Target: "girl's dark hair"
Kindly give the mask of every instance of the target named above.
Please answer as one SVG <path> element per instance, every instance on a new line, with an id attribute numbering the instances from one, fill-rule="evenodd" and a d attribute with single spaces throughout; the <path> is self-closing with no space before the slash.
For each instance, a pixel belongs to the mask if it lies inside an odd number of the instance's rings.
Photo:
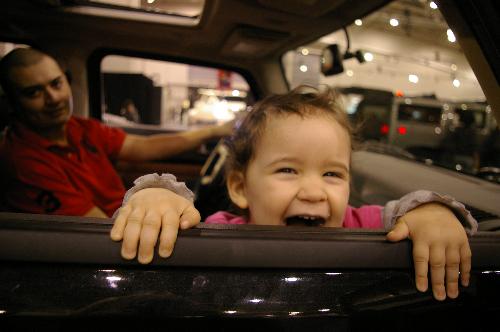
<path id="1" fill-rule="evenodd" d="M 226 165 L 226 173 L 232 170 L 245 171 L 255 152 L 255 148 L 266 127 L 267 119 L 274 116 L 287 116 L 293 114 L 303 117 L 321 115 L 325 115 L 329 116 L 343 127 L 347 131 L 352 143 L 352 137 L 353 131 L 347 115 L 339 100 L 339 95 L 334 89 L 328 88 L 321 91 L 317 89 L 307 86 L 300 86 L 285 94 L 272 95 L 255 104 L 236 130 L 228 145 L 229 149 L 229 153 Z"/>

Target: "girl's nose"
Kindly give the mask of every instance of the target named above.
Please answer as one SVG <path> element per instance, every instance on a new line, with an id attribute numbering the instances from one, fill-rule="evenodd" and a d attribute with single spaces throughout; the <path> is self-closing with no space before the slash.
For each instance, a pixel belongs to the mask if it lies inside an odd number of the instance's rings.
<path id="1" fill-rule="evenodd" d="M 298 199 L 305 201 L 313 202 L 322 201 L 326 200 L 327 196 L 325 192 L 321 181 L 315 180 L 317 179 L 305 178 L 301 183 L 297 196 Z"/>

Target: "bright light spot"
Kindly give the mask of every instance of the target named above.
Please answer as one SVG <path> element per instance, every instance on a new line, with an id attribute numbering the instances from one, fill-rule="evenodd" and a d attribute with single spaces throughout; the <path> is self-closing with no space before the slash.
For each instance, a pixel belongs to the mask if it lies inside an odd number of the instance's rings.
<path id="1" fill-rule="evenodd" d="M 285 278 L 285 281 L 288 282 L 295 282 L 300 280 L 300 278 L 294 277 L 289 277 Z"/>
<path id="2" fill-rule="evenodd" d="M 449 41 L 450 42 L 454 43 L 456 40 L 456 38 L 452 30 L 451 29 L 447 29 L 447 37 Z"/>
<path id="3" fill-rule="evenodd" d="M 500 274 L 500 271 L 482 271 L 484 272 L 480 272 L 483 274 Z"/>
<path id="4" fill-rule="evenodd" d="M 289 312 L 290 317 L 291 316 L 294 316 L 299 314 L 302 312 Z"/>
<path id="5" fill-rule="evenodd" d="M 155 0 L 147 0 L 147 3 L 150 4 L 154 3 Z"/>
<path id="6" fill-rule="evenodd" d="M 322 312 L 328 312 L 332 309 L 326 308 L 324 309 L 320 309 L 317 311 Z"/>
<path id="7" fill-rule="evenodd" d="M 398 132 L 400 135 L 404 135 L 407 134 L 407 128 L 403 126 L 399 127 L 398 128 Z"/>
<path id="8" fill-rule="evenodd" d="M 117 282 L 122 280 L 122 278 L 117 276 L 110 276 L 106 277 L 107 281 L 108 281 L 109 287 L 114 288 L 118 288 L 118 286 Z"/>
<path id="9" fill-rule="evenodd" d="M 391 18 L 389 22 L 391 26 L 395 27 L 399 25 L 399 21 L 395 18 Z"/>
<path id="10" fill-rule="evenodd" d="M 346 73 L 346 74 L 348 77 L 352 77 L 354 74 L 355 73 L 351 70 L 347 70 Z"/>
<path id="11" fill-rule="evenodd" d="M 354 22 L 356 26 L 362 26 L 363 23 L 361 19 L 356 19 Z"/>
<path id="12" fill-rule="evenodd" d="M 307 56 L 309 54 L 309 50 L 307 48 L 303 48 L 301 51 L 302 55 Z"/>
<path id="13" fill-rule="evenodd" d="M 457 65 L 455 64 L 451 64 L 450 68 L 452 69 L 450 70 L 456 71 L 457 69 Z"/>
<path id="14" fill-rule="evenodd" d="M 456 164 L 455 168 L 457 171 L 461 171 L 462 169 L 462 165 L 458 164 Z"/>
<path id="15" fill-rule="evenodd" d="M 105 278 L 107 279 L 107 280 L 111 282 L 120 281 L 122 280 L 122 278 L 117 276 L 110 276 Z"/>
<path id="16" fill-rule="evenodd" d="M 103 270 L 99 270 L 99 272 L 115 272 L 115 270 L 111 270 L 101 269 Z"/>
<path id="17" fill-rule="evenodd" d="M 305 65 L 301 65 L 299 68 L 300 71 L 302 72 L 306 72 L 308 71 L 308 67 Z"/>
<path id="18" fill-rule="evenodd" d="M 419 82 L 419 80 L 418 76 L 414 74 L 410 74 L 408 77 L 409 82 L 413 83 L 415 84 Z"/>
<path id="19" fill-rule="evenodd" d="M 456 79 L 454 79 L 452 83 L 455 88 L 456 88 L 460 87 L 461 83 L 460 80 Z"/>
<path id="20" fill-rule="evenodd" d="M 324 273 L 327 275 L 334 276 L 343 274 L 341 273 Z"/>
<path id="21" fill-rule="evenodd" d="M 229 314 L 234 314 L 238 312 L 235 310 L 226 310 L 228 311 L 224 311 L 224 313 Z"/>
<path id="22" fill-rule="evenodd" d="M 232 92 L 232 96 L 238 97 L 239 95 L 240 97 L 240 91 L 238 90 L 233 90 Z"/>
<path id="23" fill-rule="evenodd" d="M 404 104 L 411 105 L 412 104 L 412 100 L 409 98 L 405 98 L 404 102 L 406 103 Z"/>
<path id="24" fill-rule="evenodd" d="M 467 105 L 463 103 L 462 105 L 461 103 L 461 109 L 465 111 L 466 110 L 468 109 Z"/>
<path id="25" fill-rule="evenodd" d="M 441 128 L 437 127 L 436 126 L 434 130 L 435 134 L 440 135 L 442 132 Z"/>
<path id="26" fill-rule="evenodd" d="M 0 314 L 4 314 L 7 312 L 4 310 L 0 310 Z"/>
<path id="27" fill-rule="evenodd" d="M 374 57 L 375 56 L 371 53 L 369 52 L 365 52 L 367 53 L 364 53 L 364 59 L 368 62 L 369 62 L 373 61 Z"/>
<path id="28" fill-rule="evenodd" d="M 454 114 L 452 113 L 448 113 L 447 117 L 450 121 L 451 120 L 454 118 Z"/>
<path id="29" fill-rule="evenodd" d="M 438 8 L 437 4 L 433 1 L 432 0 L 429 4 L 430 8 L 432 9 L 436 9 Z"/>
<path id="30" fill-rule="evenodd" d="M 255 303 L 259 303 L 265 301 L 262 299 L 254 298 L 256 299 L 252 299 L 247 302 Z"/>
<path id="31" fill-rule="evenodd" d="M 443 107 L 444 110 L 449 110 L 450 108 L 451 107 L 447 104 L 444 104 Z"/>

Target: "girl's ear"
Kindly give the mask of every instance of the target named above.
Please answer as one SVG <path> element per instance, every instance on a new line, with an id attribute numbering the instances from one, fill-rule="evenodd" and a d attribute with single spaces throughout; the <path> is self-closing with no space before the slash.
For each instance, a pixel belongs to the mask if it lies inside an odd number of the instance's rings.
<path id="1" fill-rule="evenodd" d="M 228 192 L 230 198 L 233 203 L 241 209 L 248 209 L 248 204 L 245 191 L 244 174 L 239 171 L 231 171 L 227 177 L 226 185 Z"/>

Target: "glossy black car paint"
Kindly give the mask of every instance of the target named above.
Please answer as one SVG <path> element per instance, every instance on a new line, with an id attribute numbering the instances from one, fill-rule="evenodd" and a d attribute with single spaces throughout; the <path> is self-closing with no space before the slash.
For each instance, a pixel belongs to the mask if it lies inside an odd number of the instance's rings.
<path id="1" fill-rule="evenodd" d="M 500 234 L 483 232 L 470 239 L 474 254 L 471 286 L 462 289 L 458 299 L 439 302 L 433 299 L 430 292 L 420 293 L 415 289 L 411 265 L 411 242 L 387 243 L 383 232 L 293 227 L 285 229 L 274 227 L 207 225 L 181 232 L 174 254 L 170 259 L 156 258 L 151 265 L 142 266 L 122 260 L 119 255 L 120 245 L 109 240 L 110 223 L 92 219 L 14 214 L 5 213 L 0 216 L 2 223 L 1 242 L 0 296 L 1 324 L 14 329 L 37 326 L 60 329 L 84 330 L 95 324 L 118 327 L 128 330 L 139 328 L 155 328 L 156 324 L 174 324 L 176 328 L 251 329 L 261 327 L 283 330 L 296 329 L 330 330 L 334 327 L 344 330 L 383 328 L 389 318 L 393 321 L 387 330 L 414 329 L 437 319 L 434 324 L 461 329 L 465 327 L 476 328 L 490 322 L 500 312 L 497 297 L 500 292 L 500 271 L 494 269 L 500 265 Z M 470 316 L 481 317 L 481 324 L 476 317 L 472 325 Z"/>

